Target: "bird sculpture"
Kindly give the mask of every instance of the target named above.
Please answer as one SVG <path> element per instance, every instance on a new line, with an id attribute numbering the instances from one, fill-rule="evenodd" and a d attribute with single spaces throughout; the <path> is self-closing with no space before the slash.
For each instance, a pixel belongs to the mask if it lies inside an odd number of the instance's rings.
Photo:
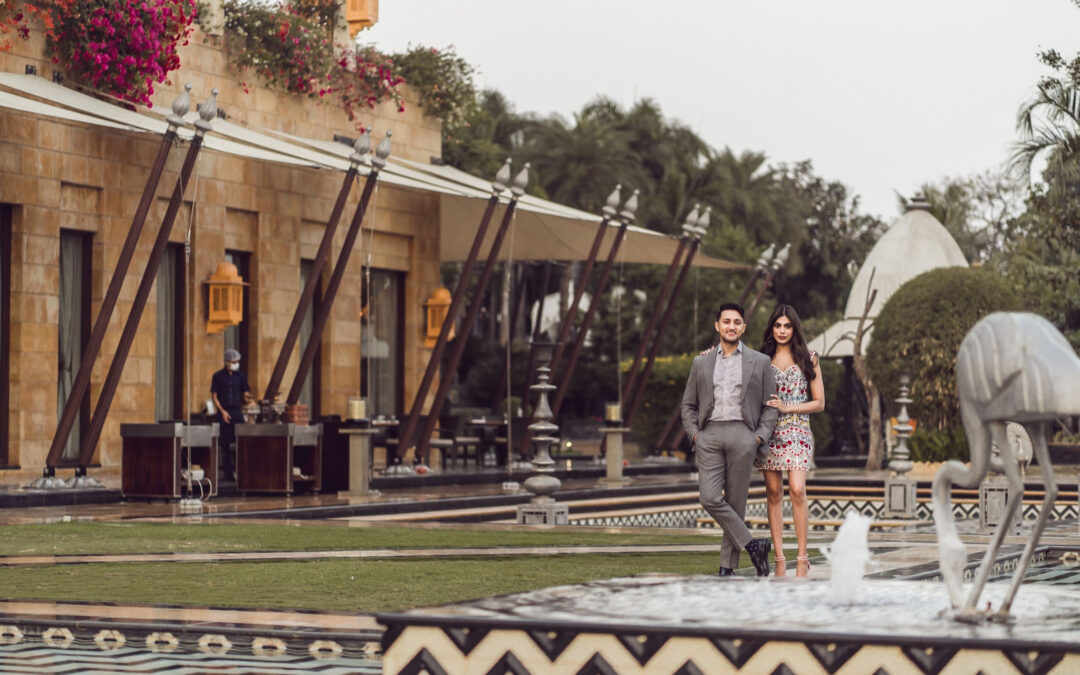
<path id="1" fill-rule="evenodd" d="M 1062 334 L 1046 319 L 1029 313 L 994 313 L 980 320 L 963 339 L 957 355 L 957 378 L 960 413 L 970 449 L 970 465 L 950 460 L 936 474 L 932 485 L 933 514 L 937 529 L 941 572 L 947 588 L 954 618 L 969 621 L 990 620 L 1009 621 L 1009 611 L 1048 518 L 1058 490 L 1049 458 L 1047 429 L 1054 418 L 1080 414 L 1080 358 Z M 1042 507 L 1017 565 L 1007 593 L 998 609 L 976 607 L 1004 535 L 1022 500 L 1023 486 L 1016 453 L 1003 451 L 998 455 L 991 454 L 992 443 L 1002 449 L 1010 447 L 1007 429 L 1008 422 L 1019 423 L 1027 430 L 1045 485 Z M 973 584 L 965 598 L 962 580 L 967 556 L 958 535 L 951 506 L 951 486 L 977 487 L 989 470 L 1004 471 L 1010 487 L 1004 515 L 983 558 Z"/>

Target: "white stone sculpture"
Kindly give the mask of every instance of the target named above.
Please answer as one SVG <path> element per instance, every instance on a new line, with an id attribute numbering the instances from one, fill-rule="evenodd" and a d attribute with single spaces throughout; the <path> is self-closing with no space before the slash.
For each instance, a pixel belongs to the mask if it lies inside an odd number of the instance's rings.
<path id="1" fill-rule="evenodd" d="M 1048 423 L 1056 417 L 1080 414 L 1080 359 L 1062 334 L 1043 317 L 1024 313 L 994 313 L 979 321 L 963 339 L 957 355 L 957 376 L 960 411 L 971 454 L 970 466 L 951 460 L 938 471 L 933 482 L 933 514 L 937 528 L 941 570 L 956 618 L 966 620 L 1008 620 L 1009 611 L 1056 498 L 1057 486 L 1049 459 L 1046 436 Z M 977 611 L 977 604 L 1007 527 L 998 528 L 985 554 L 971 590 L 965 599 L 962 584 L 966 554 L 956 528 L 951 507 L 951 489 L 954 484 L 974 489 L 993 465 L 995 471 L 1004 471 L 1012 489 L 1002 523 L 1009 523 L 1022 499 L 1023 487 L 1016 454 L 1008 451 L 992 458 L 991 441 L 1003 448 L 1009 447 L 1006 427 L 1009 420 L 1023 425 L 1030 436 L 1046 487 L 1042 507 L 1014 573 L 1010 587 L 999 608 Z"/>

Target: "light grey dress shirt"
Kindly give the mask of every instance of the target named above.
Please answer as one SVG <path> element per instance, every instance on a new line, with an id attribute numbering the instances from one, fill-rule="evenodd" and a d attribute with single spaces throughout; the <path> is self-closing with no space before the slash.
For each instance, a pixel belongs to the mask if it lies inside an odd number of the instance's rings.
<path id="1" fill-rule="evenodd" d="M 742 376 L 743 344 L 740 340 L 734 353 L 726 357 L 721 346 L 717 347 L 718 351 L 713 375 L 714 397 L 714 407 L 709 419 L 713 421 L 744 421 L 741 409 L 742 389 Z"/>

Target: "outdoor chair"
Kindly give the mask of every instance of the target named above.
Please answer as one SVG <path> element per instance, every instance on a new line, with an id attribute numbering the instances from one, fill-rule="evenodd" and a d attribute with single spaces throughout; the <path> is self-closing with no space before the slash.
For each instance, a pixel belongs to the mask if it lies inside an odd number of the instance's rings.
<path id="1" fill-rule="evenodd" d="M 445 470 L 447 456 L 456 454 L 456 444 L 451 432 L 437 426 L 434 430 L 429 442 L 429 452 L 427 457 L 414 457 L 414 463 L 422 463 L 430 467 L 430 448 L 436 448 L 440 449 L 440 459 L 439 470 Z M 428 417 L 427 415 L 420 415 L 417 421 L 416 428 L 411 443 L 416 443 Z M 397 438 L 387 438 L 387 453 L 396 453 L 403 439 Z"/>
<path id="2" fill-rule="evenodd" d="M 478 434 L 465 434 L 466 426 L 464 418 L 457 414 L 447 414 L 440 417 L 440 428 L 452 436 L 454 444 L 450 451 L 449 460 L 451 466 L 456 466 L 460 457 L 463 467 L 467 467 L 471 457 L 478 467 L 482 466 L 482 458 L 481 449 L 483 438 Z"/>

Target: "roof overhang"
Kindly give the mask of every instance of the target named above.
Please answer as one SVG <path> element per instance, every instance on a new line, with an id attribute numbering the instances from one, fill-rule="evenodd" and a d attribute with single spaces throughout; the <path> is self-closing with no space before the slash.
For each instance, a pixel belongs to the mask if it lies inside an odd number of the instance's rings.
<path id="1" fill-rule="evenodd" d="M 380 174 L 380 182 L 400 188 L 438 194 L 440 208 L 439 239 L 441 261 L 465 261 L 491 193 L 490 183 L 449 166 L 427 165 L 392 157 Z M 35 76 L 0 72 L 0 107 L 86 124 L 129 131 L 162 134 L 167 130 L 166 110 L 152 109 L 132 110 Z M 500 253 L 500 259 L 573 261 L 586 259 L 601 220 L 599 216 L 526 194 L 519 201 L 512 224 Z M 295 166 L 346 171 L 352 148 L 339 142 L 303 138 L 279 132 L 255 129 L 217 118 L 203 143 L 206 149 L 246 158 Z M 629 227 L 616 259 L 626 263 L 671 264 L 680 239 L 634 226 Z M 726 261 L 698 253 L 692 263 L 697 267 L 739 270 L 749 269 L 747 265 Z M 618 226 L 610 223 L 599 255 L 606 256 Z M 490 228 L 480 253 L 485 257 L 495 236 L 497 220 Z M 188 127 L 178 131 L 179 138 L 189 140 L 194 133 Z M 504 207 L 496 210 L 493 220 L 502 216 Z M 194 120 L 197 113 L 191 112 L 187 119 Z"/>

